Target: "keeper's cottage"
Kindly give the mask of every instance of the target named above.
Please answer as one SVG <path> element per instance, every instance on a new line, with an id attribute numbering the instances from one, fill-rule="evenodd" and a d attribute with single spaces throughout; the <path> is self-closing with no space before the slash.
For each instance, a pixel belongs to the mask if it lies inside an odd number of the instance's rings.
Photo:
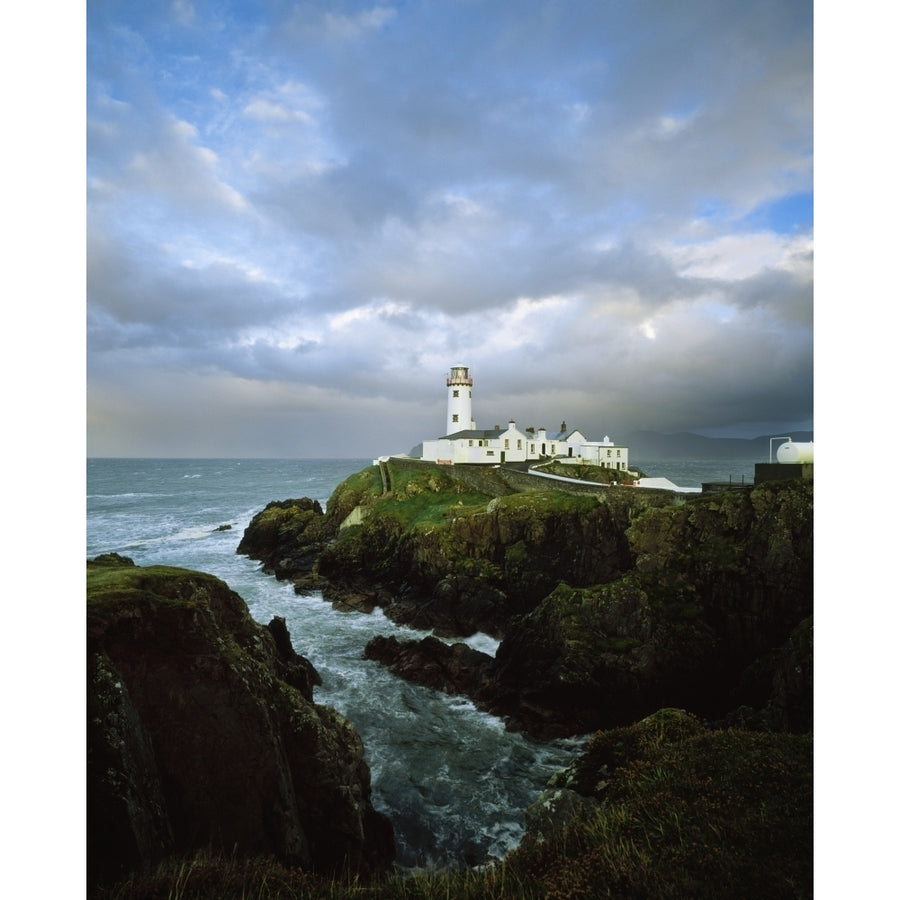
<path id="1" fill-rule="evenodd" d="M 607 435 L 601 442 L 590 441 L 577 429 L 569 430 L 563 421 L 558 432 L 549 432 L 543 427 L 536 429 L 531 425 L 522 432 L 511 418 L 505 428 L 497 425 L 487 430 L 479 430 L 472 415 L 473 401 L 473 380 L 466 365 L 454 365 L 447 379 L 447 433 L 442 437 L 422 443 L 422 459 L 442 464 L 497 464 L 555 459 L 573 464 L 580 463 L 622 470 L 628 470 L 628 448 L 615 445 Z"/>

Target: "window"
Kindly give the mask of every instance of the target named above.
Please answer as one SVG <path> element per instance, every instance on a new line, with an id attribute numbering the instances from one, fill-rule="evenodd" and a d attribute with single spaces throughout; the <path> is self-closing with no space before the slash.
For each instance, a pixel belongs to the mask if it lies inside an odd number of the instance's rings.
<path id="1" fill-rule="evenodd" d="M 621 457 L 621 450 L 618 450 L 617 448 L 616 454 L 617 452 L 617 457 Z"/>
<path id="2" fill-rule="evenodd" d="M 522 441 L 523 440 L 519 439 L 517 441 L 517 449 L 520 450 L 522 449 Z"/>
<path id="3" fill-rule="evenodd" d="M 452 393 L 452 395 L 454 398 L 458 398 L 459 397 L 459 393 L 458 389 L 454 389 Z"/>
<path id="4" fill-rule="evenodd" d="M 487 450 L 486 456 L 493 456 L 495 455 L 495 451 L 493 450 Z"/>
<path id="5" fill-rule="evenodd" d="M 452 416 L 452 420 L 454 423 L 458 423 L 459 419 L 459 418 L 458 414 L 453 414 Z"/>
<path id="6" fill-rule="evenodd" d="M 469 439 L 468 444 L 469 447 L 471 447 L 474 445 L 474 441 L 471 439 Z"/>
<path id="7" fill-rule="evenodd" d="M 510 444 L 509 439 L 505 439 L 504 442 L 504 449 L 509 449 Z"/>

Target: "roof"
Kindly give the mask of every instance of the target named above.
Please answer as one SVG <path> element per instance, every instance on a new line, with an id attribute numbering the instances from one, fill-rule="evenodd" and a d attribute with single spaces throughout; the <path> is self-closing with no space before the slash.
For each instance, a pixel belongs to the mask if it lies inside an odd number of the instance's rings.
<path id="1" fill-rule="evenodd" d="M 509 426 L 490 429 L 473 429 L 463 430 L 442 436 L 441 440 L 447 439 L 451 440 L 464 439 L 496 439 L 509 430 Z M 579 429 L 570 429 L 566 431 L 546 433 L 546 440 L 559 441 L 565 441 L 576 434 L 582 434 Z M 526 429 L 523 433 L 533 439 L 537 437 L 537 432 L 531 432 Z M 517 431 L 521 431 L 517 426 L 513 425 Z"/>
<path id="2" fill-rule="evenodd" d="M 508 430 L 508 428 L 503 429 L 475 430 L 470 429 L 457 432 L 443 436 L 441 439 L 457 440 L 458 439 L 494 439 L 498 438 Z"/>
<path id="3" fill-rule="evenodd" d="M 583 438 L 583 434 L 580 429 L 574 428 L 576 429 L 569 429 L 565 431 L 549 432 L 547 434 L 547 439 L 551 440 L 562 441 L 567 440 L 576 434 L 580 434 Z"/>

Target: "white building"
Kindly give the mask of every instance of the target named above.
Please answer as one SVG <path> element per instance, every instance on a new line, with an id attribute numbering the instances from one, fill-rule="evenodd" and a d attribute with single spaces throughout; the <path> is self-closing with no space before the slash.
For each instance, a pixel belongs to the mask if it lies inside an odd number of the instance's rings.
<path id="1" fill-rule="evenodd" d="M 569 430 L 564 421 L 557 432 L 549 432 L 544 428 L 520 430 L 511 418 L 505 428 L 495 425 L 492 429 L 478 430 L 472 414 L 472 393 L 473 381 L 466 366 L 455 365 L 447 378 L 447 434 L 437 439 L 423 441 L 421 458 L 442 464 L 495 464 L 553 459 L 572 464 L 581 463 L 623 470 L 628 469 L 628 448 L 615 445 L 607 435 L 602 442 L 590 441 L 578 430 Z"/>

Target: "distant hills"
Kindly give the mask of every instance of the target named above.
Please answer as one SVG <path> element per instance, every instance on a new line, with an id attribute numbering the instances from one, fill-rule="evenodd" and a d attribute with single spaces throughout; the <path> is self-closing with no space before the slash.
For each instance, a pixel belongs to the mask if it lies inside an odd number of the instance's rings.
<path id="1" fill-rule="evenodd" d="M 776 435 L 766 435 L 753 438 L 711 438 L 688 432 L 669 434 L 650 431 L 639 431 L 628 435 L 621 443 L 629 448 L 629 459 L 710 459 L 757 458 L 760 463 L 769 461 L 770 439 Z M 813 440 L 813 432 L 807 431 L 786 432 L 796 442 L 808 442 Z M 784 441 L 779 440 L 772 443 L 773 451 Z"/>

